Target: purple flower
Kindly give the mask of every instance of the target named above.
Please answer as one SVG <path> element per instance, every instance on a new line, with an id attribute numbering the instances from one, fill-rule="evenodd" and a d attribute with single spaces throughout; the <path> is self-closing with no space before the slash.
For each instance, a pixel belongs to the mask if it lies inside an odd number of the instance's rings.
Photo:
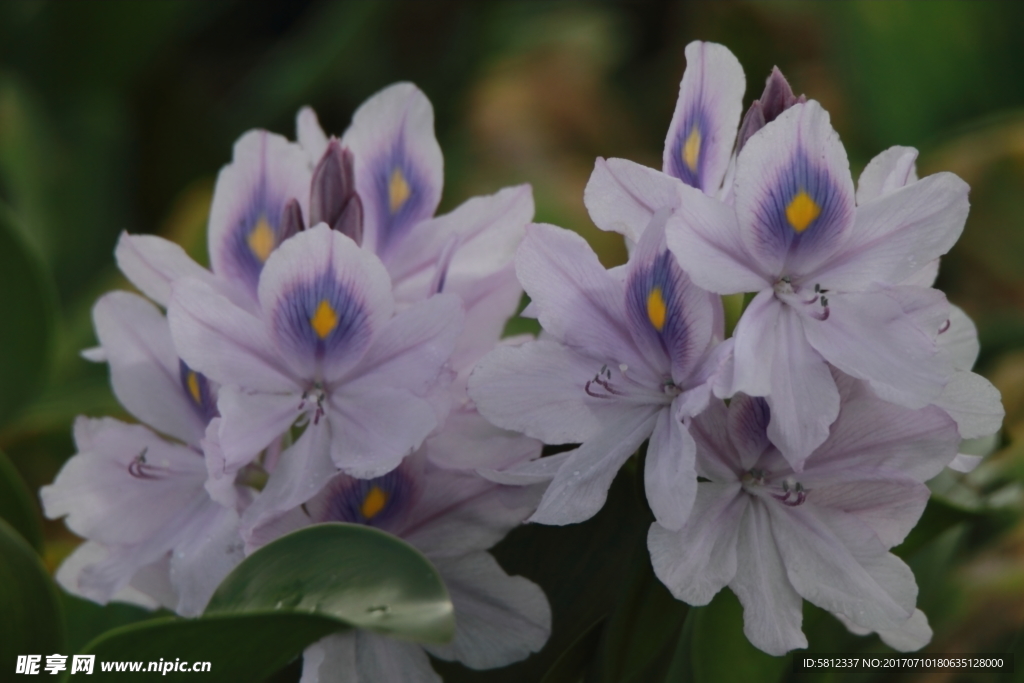
<path id="1" fill-rule="evenodd" d="M 451 644 L 422 646 L 362 630 L 328 636 L 305 650 L 303 680 L 308 682 L 342 680 L 441 682 L 427 659 L 427 653 L 444 660 L 456 660 L 473 669 L 488 669 L 507 665 L 541 649 L 551 632 L 551 610 L 541 588 L 522 577 L 509 577 L 487 551 L 528 515 L 537 501 L 536 487 L 505 487 L 486 480 L 473 473 L 439 469 L 422 452 L 405 459 L 399 467 L 376 479 L 356 479 L 340 474 L 331 479 L 320 493 L 306 504 L 254 529 L 249 547 L 257 547 L 291 531 L 316 523 L 336 521 L 374 526 L 404 539 L 425 554 L 438 569 L 451 597 L 456 615 L 456 634 Z"/>
<path id="2" fill-rule="evenodd" d="M 617 470 L 650 437 L 645 473 L 647 496 L 659 522 L 676 529 L 685 522 L 697 486 L 693 468 L 694 445 L 686 424 L 706 406 L 719 355 L 711 352 L 722 333 L 721 301 L 691 283 L 664 244 L 665 210 L 650 223 L 626 267 L 605 271 L 586 242 L 573 232 L 545 225 L 532 225 L 516 257 L 518 277 L 532 299 L 530 309 L 539 319 L 546 333 L 540 340 L 499 348 L 483 359 L 470 377 L 470 393 L 482 414 L 498 426 L 519 431 L 550 444 L 583 443 L 579 449 L 493 474 L 495 480 L 512 483 L 553 479 L 531 521 L 561 525 L 587 519 L 600 509 Z"/>
<path id="3" fill-rule="evenodd" d="M 653 524 L 647 540 L 656 574 L 678 599 L 697 605 L 707 604 L 722 587 L 729 586 L 744 605 L 744 633 L 755 646 L 775 656 L 808 644 L 801 630 L 802 598 L 831 612 L 861 631 L 876 631 L 899 649 L 917 649 L 927 643 L 931 634 L 923 615 L 915 609 L 917 589 L 911 570 L 888 550 L 901 542 L 920 517 L 930 494 L 923 482 L 939 473 L 955 456 L 959 439 L 954 422 L 938 408 L 908 409 L 879 400 L 865 384 L 836 373 L 843 405 L 826 441 L 808 458 L 799 473 L 768 437 L 769 408 L 765 400 L 737 394 L 728 407 L 716 400 L 690 426 L 697 445 L 697 472 L 702 478 L 690 520 L 678 532 Z"/>
<path id="4" fill-rule="evenodd" d="M 175 281 L 168 314 L 175 345 L 185 362 L 221 384 L 219 400 L 223 476 L 229 477 L 296 427 L 302 434 L 281 455 L 265 489 L 247 513 L 248 520 L 290 508 L 310 498 L 339 467 L 356 476 L 376 476 L 391 470 L 443 420 L 444 401 L 433 400 L 463 321 L 459 298 L 443 293 L 395 315 L 390 279 L 379 260 L 346 237 L 322 224 L 290 238 L 270 255 L 260 275 L 254 312 L 237 305 L 202 280 L 186 278 Z"/>
<path id="5" fill-rule="evenodd" d="M 215 501 L 206 490 L 207 465 L 204 453 L 216 449 L 216 385 L 182 362 L 174 351 L 167 322 L 157 308 L 139 296 L 116 291 L 101 298 L 92 311 L 102 356 L 109 362 L 114 393 L 131 414 L 181 443 L 169 442 L 144 425 L 131 425 L 112 419 L 78 419 L 73 430 L 78 453 L 65 464 L 53 484 L 40 490 L 45 514 L 52 519 L 67 515 L 68 528 L 87 539 L 60 568 L 57 579 L 71 592 L 102 603 L 117 598 L 153 605 L 162 604 L 186 616 L 200 613 L 219 582 L 243 556 L 238 516 L 250 499 L 246 492 L 230 483 L 219 490 Z"/>
<path id="6" fill-rule="evenodd" d="M 886 399 L 914 408 L 934 402 L 948 381 L 953 368 L 937 348 L 936 337 L 949 311 L 941 292 L 905 283 L 946 253 L 960 234 L 968 211 L 967 186 L 953 174 L 939 173 L 856 205 L 846 154 L 824 110 L 814 101 L 793 106 L 751 138 L 738 157 L 734 207 L 682 186 L 682 198 L 668 225 L 668 245 L 696 284 L 717 293 L 757 292 L 735 329 L 733 380 L 718 388 L 725 396 L 737 392 L 766 397 L 773 410 L 769 434 L 799 471 L 802 462 L 825 438 L 839 408 L 838 393 L 826 362 L 855 377 L 866 380 Z"/>

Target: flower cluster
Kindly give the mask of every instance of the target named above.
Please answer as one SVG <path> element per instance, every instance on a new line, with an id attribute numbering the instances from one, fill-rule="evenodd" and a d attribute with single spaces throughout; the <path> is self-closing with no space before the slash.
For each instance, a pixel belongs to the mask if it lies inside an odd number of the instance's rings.
<path id="1" fill-rule="evenodd" d="M 466 378 L 478 359 L 495 347 L 522 294 L 511 260 L 534 210 L 529 185 L 468 201 L 447 215 L 434 217 L 443 183 L 443 159 L 434 135 L 432 106 L 415 86 L 397 83 L 363 104 L 341 140 L 327 137 L 308 108 L 298 114 L 298 143 L 264 131 L 249 132 L 236 142 L 232 161 L 218 176 L 209 221 L 210 271 L 193 262 L 180 247 L 157 237 L 122 235 L 115 254 L 121 270 L 145 296 L 116 291 L 101 298 L 92 312 L 100 346 L 85 353 L 88 359 L 108 362 L 115 395 L 140 424 L 80 418 L 74 427 L 78 452 L 42 493 L 45 512 L 88 540 L 62 565 L 57 578 L 71 591 L 102 603 L 116 598 L 166 606 L 185 616 L 200 614 L 219 583 L 244 556 L 276 537 L 310 523 L 338 521 L 376 526 L 407 540 L 436 563 L 456 609 L 456 639 L 429 652 L 479 669 L 507 665 L 544 646 L 552 617 L 543 591 L 526 579 L 508 576 L 486 551 L 534 510 L 537 488 L 502 486 L 475 474 L 475 467 L 510 467 L 540 455 L 540 442 L 486 423 L 466 394 Z M 307 650 L 305 680 L 438 680 L 422 647 L 361 633 L 327 637 Z"/>
<path id="2" fill-rule="evenodd" d="M 362 632 L 331 635 L 307 649 L 303 680 L 438 680 L 425 653 L 480 669 L 506 665 L 542 648 L 550 632 L 551 608 L 537 585 L 504 572 L 486 551 L 522 521 L 569 525 L 598 512 L 620 467 L 640 449 L 645 493 L 655 520 L 647 537 L 654 571 L 678 599 L 701 606 L 728 585 L 743 603 L 746 637 L 772 655 L 807 646 L 800 624 L 803 598 L 831 612 L 857 633 L 876 632 L 895 649 L 919 649 L 932 637 L 910 568 L 890 552 L 916 524 L 930 495 L 924 482 L 948 466 L 966 471 L 978 461 L 957 453 L 960 441 L 996 433 L 1003 415 L 998 391 L 972 370 L 978 339 L 970 320 L 933 287 L 939 259 L 956 242 L 968 214 L 967 185 L 948 172 L 917 179 L 914 149 L 893 147 L 870 161 L 855 189 L 846 153 L 822 106 L 793 92 L 777 68 L 741 121 L 745 76 L 735 57 L 720 44 L 691 43 L 660 171 L 620 159 L 598 160 L 583 199 L 597 227 L 623 234 L 631 253 L 627 264 L 607 270 L 577 233 L 532 221 L 532 190 L 523 185 L 469 201 L 436 218 L 444 167 L 428 100 L 409 83 L 389 87 L 361 106 L 341 139 L 326 136 L 311 109 L 299 112 L 297 143 L 261 130 L 244 134 L 218 178 L 209 221 L 210 271 L 160 237 L 123 235 L 115 253 L 121 270 L 146 297 L 117 291 L 101 298 L 93 312 L 99 344 L 86 358 L 108 362 L 117 399 L 141 424 L 81 417 L 74 427 L 78 452 L 42 494 L 46 513 L 88 540 L 63 564 L 58 577 L 69 590 L 98 601 L 129 599 L 198 615 L 223 577 L 246 555 L 290 531 L 327 520 L 372 525 L 409 541 L 435 563 L 451 594 L 458 628 L 451 644 L 425 648 Z M 539 339 L 499 340 L 524 291 L 544 332 Z M 752 294 L 729 339 L 720 295 Z M 541 443 L 577 447 L 541 458 Z"/>
<path id="3" fill-rule="evenodd" d="M 807 645 L 800 627 L 802 598 L 832 612 L 857 632 L 873 631 L 898 649 L 918 649 L 932 637 L 926 619 L 915 607 L 917 587 L 908 566 L 889 552 L 915 524 L 929 496 L 923 482 L 949 465 L 965 470 L 977 461 L 958 454 L 959 441 L 995 433 L 1004 415 L 997 389 L 970 370 L 977 352 L 977 335 L 968 318 L 933 287 L 939 259 L 957 240 L 968 214 L 967 185 L 949 172 L 917 179 L 914 149 L 893 147 L 870 162 L 855 189 L 845 151 L 822 106 L 794 93 L 777 68 L 740 123 L 745 77 L 735 57 L 721 45 L 696 42 L 686 48 L 687 66 L 666 141 L 661 172 L 622 159 L 598 160 L 584 199 L 596 226 L 623 234 L 632 252 L 626 266 L 605 270 L 584 242 L 569 232 L 543 225 L 530 227 L 516 258 L 517 273 L 546 336 L 520 346 L 498 348 L 480 362 L 470 379 L 470 394 L 488 420 L 552 444 L 582 444 L 566 453 L 485 473 L 499 483 L 551 482 L 532 521 L 561 525 L 587 519 L 601 507 L 617 469 L 648 439 L 643 475 L 647 500 L 656 519 L 647 538 L 655 572 L 678 599 L 702 606 L 727 584 L 744 605 L 745 632 L 753 644 L 774 655 Z M 723 340 L 722 304 L 716 295 L 753 294 L 729 339 Z"/>

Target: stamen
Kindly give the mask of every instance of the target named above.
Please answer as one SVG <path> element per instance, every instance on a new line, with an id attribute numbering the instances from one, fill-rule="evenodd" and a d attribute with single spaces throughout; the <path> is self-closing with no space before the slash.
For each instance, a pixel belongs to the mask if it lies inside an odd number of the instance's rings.
<path id="1" fill-rule="evenodd" d="M 939 329 L 938 334 L 942 334 L 949 330 L 951 324 L 951 320 L 947 319 Z"/>
<path id="2" fill-rule="evenodd" d="M 129 464 L 128 469 L 129 474 L 137 479 L 156 480 L 160 478 L 158 473 L 161 468 L 150 464 L 146 462 L 147 447 L 142 450 Z"/>

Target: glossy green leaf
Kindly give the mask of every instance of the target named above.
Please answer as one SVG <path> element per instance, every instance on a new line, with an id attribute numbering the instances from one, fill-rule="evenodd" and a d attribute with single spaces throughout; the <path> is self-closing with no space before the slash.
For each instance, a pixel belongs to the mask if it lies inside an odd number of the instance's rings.
<path id="1" fill-rule="evenodd" d="M 131 674 L 124 671 L 103 671 L 103 663 L 126 662 L 141 663 L 141 671 L 147 671 L 150 662 L 210 662 L 210 673 L 200 674 L 189 672 L 148 673 L 137 677 L 156 680 L 196 680 L 203 677 L 219 683 L 250 683 L 264 679 L 299 655 L 305 647 L 339 628 L 338 622 L 315 614 L 277 613 L 222 615 L 193 620 L 165 617 L 111 630 L 83 647 L 81 653 L 95 655 L 94 673 L 87 681 L 118 681 L 131 680 Z M 69 676 L 66 671 L 64 681 L 76 681 L 78 676 Z"/>
<path id="2" fill-rule="evenodd" d="M 4 453 L 0 450 L 0 518 L 6 522 L 38 551 L 42 551 L 42 532 L 39 518 L 32 496 L 14 465 Z"/>
<path id="3" fill-rule="evenodd" d="M 17 655 L 61 653 L 64 641 L 62 619 L 57 588 L 47 573 L 37 554 L 9 524 L 0 519 L 0 668 L 1 676 L 8 676 L 14 671 Z"/>
<path id="4" fill-rule="evenodd" d="M 242 562 L 221 584 L 208 605 L 205 615 L 226 615 L 277 611 L 319 615 L 337 620 L 340 624 L 369 629 L 386 635 L 424 642 L 445 643 L 454 635 L 453 609 L 446 588 L 433 566 L 415 549 L 400 539 L 370 527 L 338 523 L 328 523 L 305 528 L 287 535 L 256 551 Z"/>
<path id="5" fill-rule="evenodd" d="M 36 256 L 27 248 L 14 226 L 14 219 L 6 206 L 0 204 L 0 423 L 6 422 L 12 414 L 29 402 L 39 388 L 48 368 L 56 306 L 51 284 Z"/>

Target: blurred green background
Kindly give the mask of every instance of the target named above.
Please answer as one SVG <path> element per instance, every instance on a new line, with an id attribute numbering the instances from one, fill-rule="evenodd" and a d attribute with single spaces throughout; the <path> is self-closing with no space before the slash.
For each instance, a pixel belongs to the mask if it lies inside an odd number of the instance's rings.
<path id="1" fill-rule="evenodd" d="M 846 146 L 856 175 L 873 155 L 894 143 L 919 147 L 921 174 L 949 169 L 970 182 L 972 209 L 964 236 L 943 263 L 938 285 L 977 321 L 983 348 L 978 368 L 1002 390 L 1008 414 L 996 455 L 971 477 L 946 477 L 922 527 L 932 530 L 900 551 L 917 570 L 922 605 L 936 630 L 932 652 L 1005 651 L 1024 622 L 1024 236 L 1024 2 L 784 2 L 294 1 L 51 2 L 16 0 L 0 3 L 0 223 L 0 301 L 0 445 L 33 491 L 50 480 L 73 451 L 69 425 L 76 414 L 125 416 L 110 392 L 106 368 L 83 361 L 77 353 L 95 343 L 89 315 L 98 294 L 126 285 L 114 266 L 112 251 L 120 231 L 163 234 L 205 259 L 204 230 L 215 174 L 230 159 L 232 142 L 250 127 L 266 128 L 293 137 L 296 109 L 312 104 L 326 130 L 340 135 L 358 103 L 395 80 L 415 81 L 432 100 L 446 168 L 442 211 L 509 184 L 532 182 L 539 220 L 574 229 L 590 239 L 607 266 L 625 260 L 620 239 L 592 227 L 581 196 L 596 156 L 619 156 L 657 167 L 684 66 L 683 48 L 694 38 L 724 43 L 736 54 L 748 75 L 747 103 L 758 95 L 773 64 L 781 67 L 796 91 L 823 102 Z M 78 541 L 60 523 L 46 523 L 43 557 L 51 571 Z M 947 674 L 904 674 L 900 680 L 956 680 Z M 85 622 L 114 618 L 108 611 L 87 614 Z"/>

